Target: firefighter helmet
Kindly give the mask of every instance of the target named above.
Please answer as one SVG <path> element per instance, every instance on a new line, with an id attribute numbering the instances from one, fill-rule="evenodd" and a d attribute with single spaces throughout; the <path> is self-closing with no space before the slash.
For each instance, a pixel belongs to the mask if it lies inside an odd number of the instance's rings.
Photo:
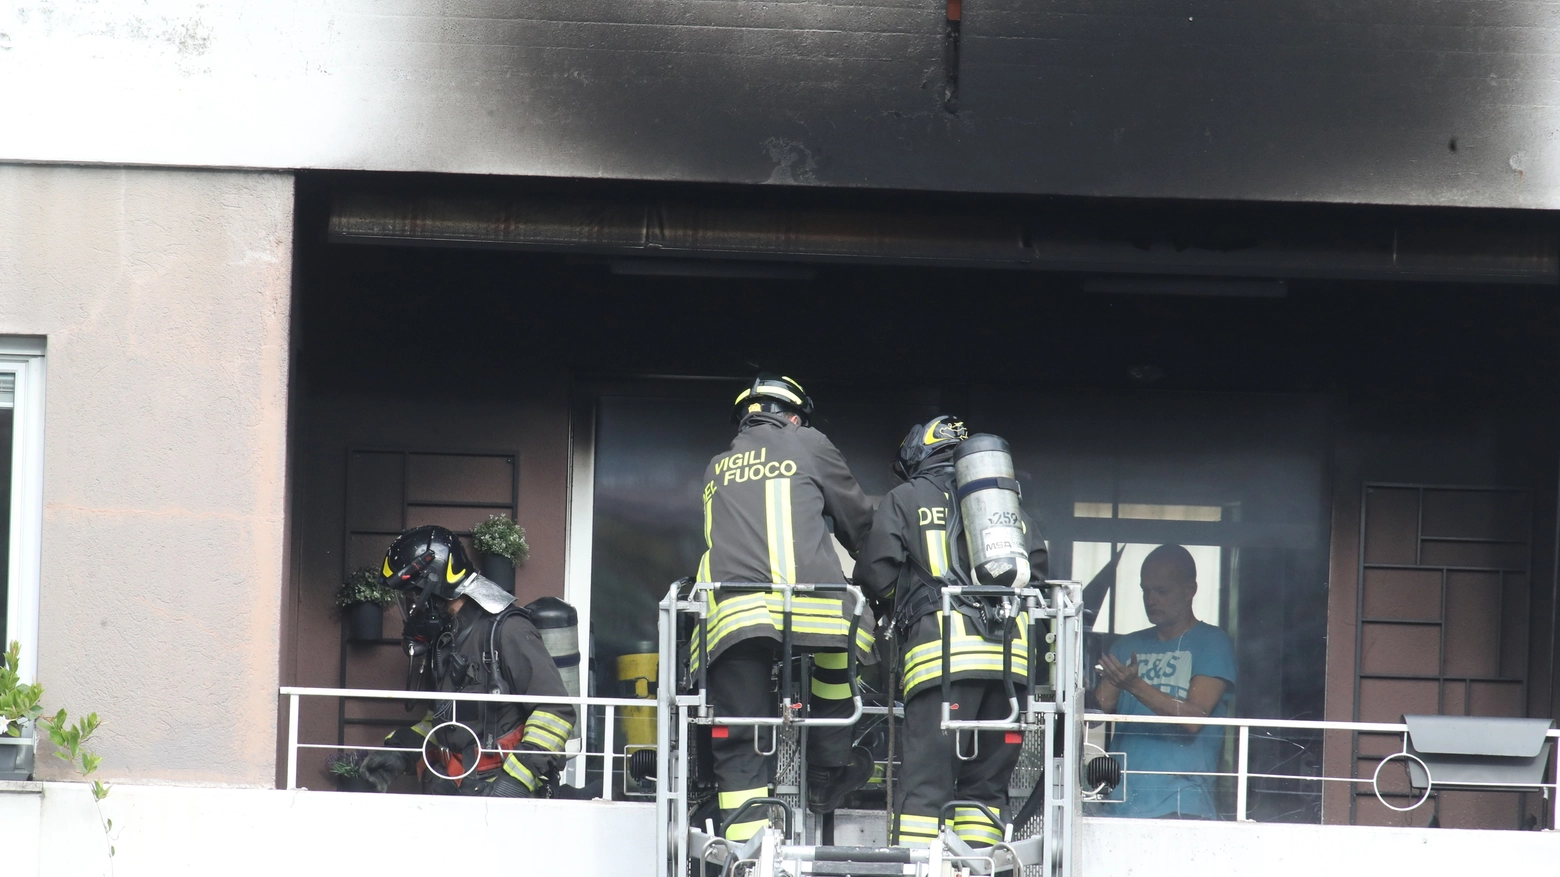
<path id="1" fill-rule="evenodd" d="M 763 372 L 756 376 L 750 387 L 743 390 L 735 399 L 732 412 L 732 423 L 739 423 L 748 414 L 763 411 L 784 410 L 799 416 L 803 426 L 808 424 L 814 409 L 813 402 L 798 382 L 789 377 Z"/>
<path id="2" fill-rule="evenodd" d="M 941 459 L 949 456 L 952 450 L 968 436 L 963 423 L 951 415 L 941 415 L 923 424 L 913 426 L 899 446 L 896 458 L 892 467 L 896 476 L 907 481 L 914 476 L 934 457 Z"/>
<path id="3" fill-rule="evenodd" d="M 463 592 L 462 586 L 476 573 L 458 536 L 444 527 L 429 525 L 408 530 L 396 539 L 388 549 L 381 571 L 381 576 L 387 585 L 399 591 L 416 590 L 451 601 Z"/>

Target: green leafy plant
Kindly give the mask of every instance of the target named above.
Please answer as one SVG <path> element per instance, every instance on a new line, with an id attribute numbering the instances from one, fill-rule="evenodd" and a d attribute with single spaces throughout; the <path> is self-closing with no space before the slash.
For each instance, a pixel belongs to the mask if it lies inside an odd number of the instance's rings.
<path id="1" fill-rule="evenodd" d="M 45 715 L 41 704 L 43 689 L 41 683 L 21 683 L 19 671 L 20 643 L 12 640 L 0 663 L 0 721 L 6 735 L 19 738 L 28 722 L 44 730 L 55 747 L 55 756 L 69 763 L 85 778 L 96 772 L 101 763 L 101 757 L 86 747 L 101 724 L 96 712 L 71 722 L 66 710 L 60 709 L 53 716 Z M 111 832 L 114 823 L 102 814 L 101 803 L 109 794 L 110 787 L 97 780 L 92 780 L 89 789 L 98 808 L 110 859 L 115 855 Z"/>
<path id="2" fill-rule="evenodd" d="M 524 530 L 508 517 L 500 515 L 490 515 L 488 519 L 476 525 L 473 530 L 473 545 L 478 552 L 485 554 L 504 557 L 514 563 L 518 563 L 528 558 L 529 550 Z"/>
<path id="3" fill-rule="evenodd" d="M 384 607 L 396 602 L 398 595 L 396 591 L 383 582 L 381 577 L 376 571 L 365 567 L 354 571 L 339 587 L 335 596 L 335 605 L 343 608 L 365 603 L 374 603 Z"/>
<path id="4" fill-rule="evenodd" d="M 92 713 L 71 723 L 68 718 L 66 710 L 60 709 L 53 717 L 41 717 L 37 723 L 46 730 L 50 740 L 56 748 L 55 756 L 73 765 L 84 778 L 96 772 L 102 757 L 84 747 L 99 727 L 100 722 L 96 713 Z M 90 785 L 94 800 L 100 801 L 107 796 L 109 788 L 94 779 Z"/>
<path id="5" fill-rule="evenodd" d="M 43 690 L 41 684 L 29 684 L 20 682 L 19 667 L 20 643 L 13 640 L 0 662 L 0 730 L 12 737 L 19 737 L 26 723 L 37 720 L 42 714 L 41 700 Z"/>
<path id="6" fill-rule="evenodd" d="M 357 750 L 344 750 L 332 753 L 326 760 L 327 771 L 333 776 L 344 779 L 360 777 L 362 762 L 366 754 Z"/>

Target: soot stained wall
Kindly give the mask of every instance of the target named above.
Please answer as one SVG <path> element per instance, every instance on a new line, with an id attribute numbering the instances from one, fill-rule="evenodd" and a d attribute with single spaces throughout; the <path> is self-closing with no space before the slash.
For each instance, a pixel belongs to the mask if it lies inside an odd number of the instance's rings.
<path id="1" fill-rule="evenodd" d="M 10 124 L 0 130 L 0 157 L 14 159 L 437 172 L 1080 195 L 1556 208 L 1560 203 L 1560 155 L 1551 118 L 1560 90 L 1560 15 L 1553 0 L 1491 2 L 1275 0 L 1259 4 L 1232 1 L 965 0 L 957 65 L 957 114 L 947 111 L 951 66 L 941 0 L 562 0 L 414 2 L 369 0 L 204 4 L 157 0 L 112 10 L 87 0 L 59 0 L 0 19 L 8 40 L 0 77 L 29 84 L 10 97 Z"/>

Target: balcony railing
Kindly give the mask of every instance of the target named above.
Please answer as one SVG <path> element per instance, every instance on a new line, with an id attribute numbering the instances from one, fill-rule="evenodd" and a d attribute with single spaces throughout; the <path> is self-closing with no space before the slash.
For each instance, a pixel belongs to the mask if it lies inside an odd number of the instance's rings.
<path id="1" fill-rule="evenodd" d="M 1399 723 L 1287 720 L 1229 717 L 1180 717 L 1149 715 L 1089 714 L 1086 720 L 1091 724 L 1155 724 L 1185 726 L 1190 725 L 1236 728 L 1237 738 L 1234 772 L 1133 770 L 1129 764 L 1122 772 L 1123 776 L 1144 775 L 1203 776 L 1235 779 L 1235 819 L 1249 823 L 1250 781 L 1260 779 L 1349 784 L 1354 787 L 1370 786 L 1384 805 L 1401 812 L 1416 809 L 1427 801 L 1435 787 L 1433 772 L 1426 770 L 1429 782 L 1412 807 L 1400 807 L 1386 803 L 1381 791 L 1381 769 L 1387 761 L 1380 762 L 1376 771 L 1370 777 L 1313 775 L 1293 773 L 1252 772 L 1250 768 L 1251 732 L 1254 728 L 1284 731 L 1345 732 L 1400 735 L 1405 741 L 1399 753 L 1406 753 L 1408 725 Z M 1560 759 L 1550 755 L 1549 781 L 1532 785 L 1505 787 L 1514 792 L 1541 792 L 1550 803 L 1550 829 L 1560 830 L 1560 806 L 1555 806 L 1555 796 L 1560 787 Z M 1560 738 L 1560 729 L 1550 729 L 1545 736 L 1552 742 Z"/>
<path id="2" fill-rule="evenodd" d="M 288 699 L 287 715 L 288 727 L 286 763 L 286 789 L 297 789 L 299 750 L 393 751 L 422 754 L 422 749 L 382 745 L 356 745 L 301 742 L 299 736 L 301 699 L 308 697 L 360 700 L 454 702 L 449 721 L 459 721 L 461 704 L 494 703 L 571 705 L 577 709 L 577 729 L 583 729 L 590 718 L 600 717 L 600 748 L 594 751 L 583 748 L 590 735 L 580 734 L 582 748 L 561 753 L 570 763 L 573 775 L 583 777 L 592 759 L 600 766 L 603 783 L 603 798 L 608 801 L 627 797 L 628 793 L 614 789 L 614 769 L 619 761 L 624 762 L 622 774 L 628 775 L 626 761 L 632 752 L 616 752 L 617 719 L 622 709 L 631 708 L 646 710 L 652 725 L 656 701 L 651 699 L 588 697 L 544 697 L 540 696 L 303 687 L 282 687 L 279 692 Z M 514 750 L 482 748 L 482 753 L 505 755 Z M 408 726 L 418 719 L 409 717 Z"/>
<path id="3" fill-rule="evenodd" d="M 589 697 L 549 697 L 364 689 L 282 687 L 279 692 L 288 699 L 288 729 L 286 759 L 286 789 L 297 789 L 299 750 L 378 750 L 422 753 L 418 748 L 303 742 L 299 739 L 300 706 L 303 698 L 345 698 L 353 700 L 456 702 L 452 717 L 458 720 L 461 703 L 569 704 L 576 707 L 580 720 L 600 729 L 598 749 L 585 748 L 583 742 L 596 735 L 582 735 L 582 748 L 563 753 L 571 763 L 572 775 L 580 778 L 593 763 L 603 779 L 603 799 L 623 799 L 628 793 L 615 787 L 614 776 L 628 773 L 626 761 L 632 752 L 617 752 L 617 720 L 623 709 L 646 710 L 645 717 L 653 715 L 656 701 L 649 699 Z M 1134 769 L 1129 763 L 1122 772 L 1124 776 L 1145 775 L 1203 776 L 1233 779 L 1235 787 L 1235 820 L 1249 823 L 1250 787 L 1252 780 L 1281 780 L 1322 784 L 1341 783 L 1356 789 L 1366 785 L 1381 795 L 1381 769 L 1368 776 L 1333 776 L 1302 773 L 1280 773 L 1251 770 L 1252 729 L 1270 731 L 1343 732 L 1398 735 L 1406 741 L 1408 725 L 1400 723 L 1318 721 L 1227 717 L 1171 717 L 1152 715 L 1089 714 L 1088 724 L 1151 724 L 1234 728 L 1237 736 L 1233 771 L 1162 771 Z M 1510 790 L 1540 792 L 1551 802 L 1548 827 L 1560 831 L 1560 806 L 1553 806 L 1560 788 L 1558 758 L 1551 757 L 1547 781 Z M 1424 803 L 1435 786 L 1432 772 L 1429 784 L 1412 807 L 1392 809 L 1414 809 Z M 1560 729 L 1550 729 L 1546 736 L 1551 741 L 1560 740 Z M 482 750 L 503 755 L 509 750 Z M 887 712 L 881 707 L 866 712 Z"/>

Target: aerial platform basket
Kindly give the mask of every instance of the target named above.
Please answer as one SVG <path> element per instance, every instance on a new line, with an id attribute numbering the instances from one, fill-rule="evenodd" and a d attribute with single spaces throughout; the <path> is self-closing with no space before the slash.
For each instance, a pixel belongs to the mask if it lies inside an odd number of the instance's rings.
<path id="1" fill-rule="evenodd" d="M 944 811 L 937 842 L 922 850 L 886 846 L 890 813 L 852 812 L 854 835 L 872 834 L 866 822 L 880 823 L 884 833 L 855 844 L 831 844 L 834 822 L 806 811 L 806 738 L 809 728 L 854 724 L 869 715 L 903 716 L 900 706 L 866 707 L 859 685 L 854 647 L 847 649 L 852 708 L 850 716 L 838 718 L 808 715 L 794 683 L 808 677 L 806 651 L 795 646 L 792 634 L 792 605 L 796 595 L 837 594 L 853 599 L 848 642 L 854 644 L 867 600 L 854 584 L 696 583 L 686 579 L 673 584 L 659 608 L 660 667 L 677 669 L 659 689 L 655 762 L 657 819 L 667 829 L 657 837 L 661 877 L 690 877 L 706 869 L 733 877 L 794 877 L 891 874 L 936 877 L 958 873 L 981 875 L 1022 868 L 1030 876 L 1075 877 L 1078 841 L 1074 826 L 1080 803 L 1080 761 L 1083 718 L 1083 645 L 1081 584 L 1056 580 L 1025 588 L 947 587 L 941 596 L 945 611 L 954 597 L 973 596 L 999 601 L 1011 619 L 1026 613 L 1030 626 L 1029 686 L 1021 694 L 1007 673 L 1010 715 L 998 720 L 955 720 L 950 717 L 947 644 L 945 640 L 942 728 L 960 735 L 982 730 L 1039 732 L 1043 764 L 1032 794 L 1042 796 L 1030 836 L 1017 839 L 1013 824 L 1005 825 L 1003 842 L 973 849 L 952 832 L 952 807 L 981 805 L 952 801 Z M 707 631 L 711 596 L 756 591 L 782 595 L 779 706 L 774 716 L 717 716 L 707 696 L 708 654 L 702 653 L 697 672 L 688 671 L 689 640 L 707 649 Z M 713 781 L 700 765 L 699 736 L 714 726 L 753 726 L 755 751 L 778 756 L 774 797 L 751 800 L 731 821 L 753 820 L 755 810 L 772 814 L 771 825 L 741 844 L 724 839 L 712 801 Z M 1009 642 L 1004 642 L 1004 670 L 1010 670 Z M 960 758 L 974 753 L 961 744 Z"/>

